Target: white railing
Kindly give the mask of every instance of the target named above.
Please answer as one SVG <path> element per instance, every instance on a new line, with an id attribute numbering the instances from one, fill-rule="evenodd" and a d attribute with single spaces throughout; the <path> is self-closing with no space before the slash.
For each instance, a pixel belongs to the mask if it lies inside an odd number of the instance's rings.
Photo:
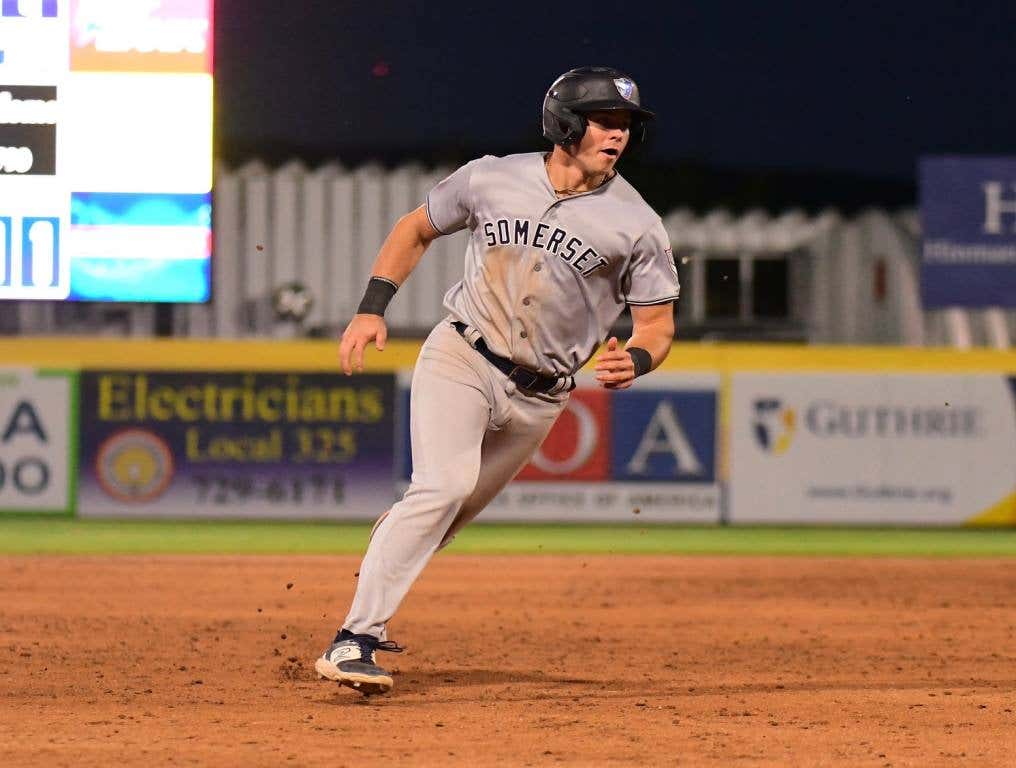
<path id="1" fill-rule="evenodd" d="M 292 335 L 297 329 L 290 323 L 276 321 L 270 298 L 276 287 L 296 281 L 304 286 L 314 301 L 302 327 L 332 334 L 354 313 L 376 253 L 397 219 L 420 204 L 429 188 L 454 169 L 427 170 L 412 164 L 389 172 L 370 164 L 349 172 L 335 164 L 308 171 L 295 162 L 272 172 L 254 162 L 235 171 L 218 174 L 214 207 L 215 249 L 213 265 L 213 302 L 207 306 L 177 307 L 174 320 L 175 331 L 184 335 L 230 337 Z M 459 233 L 436 241 L 412 277 L 393 300 L 388 316 L 392 327 L 412 331 L 432 325 L 442 316 L 441 297 L 461 268 L 466 234 Z"/>

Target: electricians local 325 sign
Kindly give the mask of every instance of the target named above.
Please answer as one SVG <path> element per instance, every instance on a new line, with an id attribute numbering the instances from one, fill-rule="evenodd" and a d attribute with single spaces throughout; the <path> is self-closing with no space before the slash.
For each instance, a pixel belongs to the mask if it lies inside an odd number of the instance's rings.
<path id="1" fill-rule="evenodd" d="M 74 391 L 74 380 L 71 374 L 38 372 L 25 369 L 0 369 L 0 512 L 15 511 L 68 512 L 73 504 L 70 491 L 72 469 L 70 455 L 74 429 L 71 402 Z"/>

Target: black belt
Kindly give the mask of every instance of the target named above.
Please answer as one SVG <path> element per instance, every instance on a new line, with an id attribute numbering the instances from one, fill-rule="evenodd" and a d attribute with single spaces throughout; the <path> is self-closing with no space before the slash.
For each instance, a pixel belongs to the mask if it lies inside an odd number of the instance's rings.
<path id="1" fill-rule="evenodd" d="M 472 345 L 486 360 L 503 373 L 520 388 L 530 391 L 544 393 L 549 392 L 559 385 L 561 379 L 543 375 L 520 366 L 508 359 L 492 353 L 481 336 Z M 466 338 L 466 324 L 453 320 L 452 325 L 460 335 Z"/>

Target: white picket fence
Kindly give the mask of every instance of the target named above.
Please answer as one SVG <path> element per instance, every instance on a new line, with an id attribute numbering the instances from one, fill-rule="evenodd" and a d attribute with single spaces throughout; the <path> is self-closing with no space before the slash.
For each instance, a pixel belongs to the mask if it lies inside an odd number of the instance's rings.
<path id="1" fill-rule="evenodd" d="M 228 337 L 290 335 L 297 331 L 292 323 L 276 321 L 270 298 L 275 288 L 294 281 L 304 285 L 314 300 L 303 327 L 333 329 L 348 321 L 358 305 L 373 260 L 396 219 L 420 204 L 429 188 L 454 169 L 427 169 L 412 164 L 389 172 L 370 164 L 349 172 L 335 164 L 309 171 L 295 161 L 272 172 L 255 161 L 233 172 L 218 173 L 214 204 L 215 251 L 213 258 L 213 300 L 211 304 L 176 308 L 173 327 L 179 335 Z M 465 233 L 437 239 L 416 272 L 393 301 L 388 315 L 393 328 L 417 330 L 432 324 L 440 317 L 441 296 L 461 271 Z"/>
<path id="2" fill-rule="evenodd" d="M 334 164 L 310 171 L 295 162 L 271 172 L 259 163 L 251 163 L 232 173 L 220 173 L 216 184 L 213 305 L 177 309 L 174 330 L 181 335 L 233 337 L 252 335 L 288 336 L 296 331 L 291 323 L 276 321 L 269 298 L 277 287 L 295 281 L 305 285 L 314 299 L 303 328 L 339 329 L 350 318 L 357 306 L 378 249 L 398 218 L 423 203 L 430 188 L 455 169 L 405 165 L 389 172 L 371 164 L 349 172 Z M 803 246 L 835 221 L 835 215 L 811 218 L 796 210 L 775 218 L 759 211 L 735 218 L 720 210 L 703 217 L 678 209 L 664 219 L 678 253 L 787 252 Z M 462 275 L 466 231 L 436 239 L 404 287 L 399 290 L 386 316 L 392 329 L 406 333 L 422 333 L 446 314 L 441 303 L 446 290 Z"/>
<path id="3" fill-rule="evenodd" d="M 172 331 L 178 336 L 231 338 L 304 336 L 311 328 L 323 335 L 336 335 L 355 311 L 378 249 L 398 218 L 422 203 L 429 189 L 454 169 L 408 164 L 389 171 L 372 164 L 349 170 L 334 162 L 312 170 L 295 161 L 273 170 L 256 161 L 234 170 L 219 167 L 215 181 L 212 302 L 202 305 L 181 305 L 170 308 Z M 775 254 L 793 254 L 792 311 L 812 342 L 1009 347 L 1016 336 L 1016 314 L 1000 310 L 927 312 L 921 311 L 918 272 L 918 223 L 915 211 L 889 212 L 875 209 L 845 220 L 833 210 L 814 217 L 793 209 L 775 217 L 759 210 L 735 216 L 721 209 L 702 214 L 678 208 L 663 217 L 684 277 L 681 318 L 698 323 L 705 315 L 705 265 L 709 259 L 737 257 L 747 262 Z M 71 305 L 47 302 L 0 303 L 0 333 L 39 334 L 152 335 L 157 309 L 149 305 Z M 436 239 L 386 315 L 393 333 L 422 334 L 443 316 L 442 295 L 462 274 L 466 232 Z M 301 327 L 277 318 L 270 301 L 276 288 L 293 282 L 304 285 L 314 302 Z M 880 298 L 872 292 L 873 270 L 884 270 L 887 292 Z"/>

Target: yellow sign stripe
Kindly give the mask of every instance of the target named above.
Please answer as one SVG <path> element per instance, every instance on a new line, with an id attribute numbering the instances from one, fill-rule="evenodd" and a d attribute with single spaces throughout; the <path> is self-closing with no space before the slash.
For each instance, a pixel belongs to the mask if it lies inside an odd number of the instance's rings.
<path id="1" fill-rule="evenodd" d="M 338 370 L 338 341 L 165 339 L 149 340 L 123 340 L 48 337 L 0 339 L 0 365 L 58 368 L 126 368 L 214 370 L 289 370 L 326 371 Z M 978 372 L 1016 373 L 1016 351 L 931 349 L 923 348 L 675 343 L 671 353 L 660 369 L 670 371 L 732 371 L 903 372 L 949 373 Z M 419 353 L 420 341 L 390 340 L 381 354 L 369 346 L 365 358 L 365 370 L 376 372 L 412 368 Z"/>
<path id="2" fill-rule="evenodd" d="M 97 369 L 262 370 L 339 371 L 338 341 L 214 340 L 207 339 L 109 340 L 74 338 L 25 338 L 0 341 L 0 365 L 21 365 L 37 367 L 72 367 Z M 370 347 L 365 356 L 365 371 L 385 371 L 413 367 L 420 348 L 420 342 L 392 340 L 382 354 Z"/>
<path id="3" fill-rule="evenodd" d="M 965 372 L 1016 372 L 1016 351 L 1002 351 L 983 349 L 963 351 L 940 348 L 864 347 L 838 346 L 721 344 L 717 345 L 676 343 L 662 368 L 668 370 L 703 369 L 768 371 L 777 372 L 791 370 L 823 372 L 827 371 L 960 373 Z"/>

